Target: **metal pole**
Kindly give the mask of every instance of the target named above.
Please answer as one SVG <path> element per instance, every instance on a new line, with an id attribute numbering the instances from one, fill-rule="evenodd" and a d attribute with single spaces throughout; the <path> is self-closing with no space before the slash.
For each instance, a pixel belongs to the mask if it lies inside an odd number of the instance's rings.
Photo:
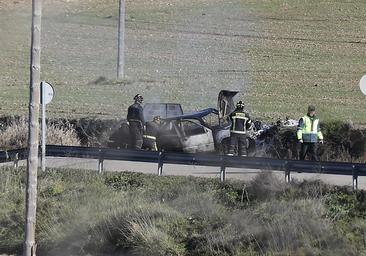
<path id="1" fill-rule="evenodd" d="M 17 169 L 19 165 L 19 153 L 17 153 L 15 154 L 14 163 L 14 168 Z"/>
<path id="2" fill-rule="evenodd" d="M 358 190 L 358 177 L 359 176 L 355 175 L 353 177 L 353 190 L 356 190 L 354 191 Z"/>
<path id="3" fill-rule="evenodd" d="M 291 176 L 290 172 L 292 171 L 290 171 L 291 169 L 289 165 L 288 161 L 286 161 L 284 166 L 285 168 L 285 181 L 286 183 L 290 183 L 291 181 Z"/>
<path id="4" fill-rule="evenodd" d="M 352 166 L 353 169 L 352 173 L 353 189 L 354 191 L 358 190 L 358 176 L 357 169 L 355 165 Z"/>
<path id="5" fill-rule="evenodd" d="M 286 183 L 290 183 L 291 182 L 291 178 L 290 171 L 285 171 L 285 179 Z"/>
<path id="6" fill-rule="evenodd" d="M 125 0 L 119 0 L 119 13 L 118 32 L 118 50 L 117 69 L 117 79 L 123 79 L 124 77 L 124 44 L 125 24 Z"/>
<path id="7" fill-rule="evenodd" d="M 221 182 L 225 182 L 226 176 L 226 170 L 225 166 L 222 166 L 220 170 L 220 180 Z"/>
<path id="8" fill-rule="evenodd" d="M 158 161 L 158 176 L 162 176 L 163 174 L 163 153 L 161 152 L 159 152 Z"/>
<path id="9" fill-rule="evenodd" d="M 37 189 L 37 179 L 38 157 L 39 135 L 39 112 L 40 94 L 39 96 L 40 88 L 40 65 L 41 43 L 41 26 L 42 4 L 42 0 L 32 0 L 32 26 L 30 72 L 30 86 L 29 109 L 29 120 L 28 143 L 27 177 L 26 198 L 25 234 L 24 249 L 24 256 L 36 256 L 35 230 L 36 224 Z"/>
<path id="10" fill-rule="evenodd" d="M 103 173 L 104 169 L 104 159 L 101 159 L 101 157 L 98 161 L 98 172 L 99 174 Z"/>
<path id="11" fill-rule="evenodd" d="M 41 84 L 41 86 L 42 94 L 41 92 L 42 98 L 42 138 L 42 157 L 41 161 L 42 167 L 42 171 L 44 172 L 46 168 L 46 113 L 45 94 L 45 86 L 42 82 Z"/>

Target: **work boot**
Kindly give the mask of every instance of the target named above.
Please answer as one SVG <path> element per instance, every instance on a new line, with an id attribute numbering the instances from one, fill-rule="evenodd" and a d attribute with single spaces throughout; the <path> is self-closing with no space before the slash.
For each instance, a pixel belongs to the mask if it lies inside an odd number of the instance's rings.
<path id="1" fill-rule="evenodd" d="M 241 149 L 243 150 L 240 150 L 238 155 L 242 157 L 247 157 L 247 151 L 245 149 Z"/>

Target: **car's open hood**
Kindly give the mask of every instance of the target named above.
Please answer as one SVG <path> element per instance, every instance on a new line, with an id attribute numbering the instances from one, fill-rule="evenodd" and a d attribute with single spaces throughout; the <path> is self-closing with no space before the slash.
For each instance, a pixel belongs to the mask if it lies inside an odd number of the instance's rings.
<path id="1" fill-rule="evenodd" d="M 218 108 L 220 120 L 225 118 L 232 113 L 235 109 L 235 105 L 233 99 L 233 97 L 239 92 L 237 91 L 221 90 L 218 96 Z"/>

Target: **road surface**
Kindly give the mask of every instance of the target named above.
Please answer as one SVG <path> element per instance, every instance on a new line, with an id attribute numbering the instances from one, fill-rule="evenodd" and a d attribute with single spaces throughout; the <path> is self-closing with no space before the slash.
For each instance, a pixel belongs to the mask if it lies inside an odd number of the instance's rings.
<path id="1" fill-rule="evenodd" d="M 194 176 L 214 178 L 220 178 L 219 168 L 215 167 L 210 167 L 190 165 L 184 165 L 164 164 L 163 169 L 163 175 L 175 175 Z M 104 160 L 104 171 L 122 171 L 139 172 L 147 174 L 157 174 L 157 163 L 147 163 L 123 161 Z M 93 170 L 98 170 L 98 160 L 93 159 L 71 158 L 67 158 L 47 157 L 47 167 L 56 168 L 84 169 Z M 352 176 L 320 174 L 296 173 L 292 172 L 291 175 L 291 179 L 302 180 L 320 180 L 326 183 L 334 185 L 341 185 L 352 186 Z M 278 176 L 281 179 L 285 180 L 285 175 L 283 171 L 260 170 L 254 169 L 226 168 L 226 179 L 237 179 L 249 181 L 255 177 L 258 173 L 265 172 L 272 172 Z M 358 189 L 366 189 L 366 177 L 359 177 Z M 27 161 L 20 161 L 18 165 L 24 166 Z M 14 163 L 6 163 L 4 164 L 0 164 L 0 166 L 12 165 Z"/>

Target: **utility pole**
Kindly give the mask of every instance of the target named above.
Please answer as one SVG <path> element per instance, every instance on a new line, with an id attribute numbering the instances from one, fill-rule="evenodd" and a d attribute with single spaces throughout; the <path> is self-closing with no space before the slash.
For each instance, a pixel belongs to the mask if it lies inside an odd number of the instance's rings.
<path id="1" fill-rule="evenodd" d="M 125 0 L 119 0 L 119 13 L 118 32 L 118 50 L 117 69 L 117 79 L 123 79 L 124 77 L 124 44 L 125 24 Z"/>
<path id="2" fill-rule="evenodd" d="M 35 232 L 36 224 L 37 189 L 38 150 L 39 140 L 39 115 L 40 93 L 40 76 L 41 30 L 42 0 L 32 0 L 32 28 L 31 51 L 30 74 L 30 87 L 29 110 L 28 150 L 27 173 L 26 204 L 25 235 L 24 250 L 24 256 L 35 256 L 36 254 Z"/>

